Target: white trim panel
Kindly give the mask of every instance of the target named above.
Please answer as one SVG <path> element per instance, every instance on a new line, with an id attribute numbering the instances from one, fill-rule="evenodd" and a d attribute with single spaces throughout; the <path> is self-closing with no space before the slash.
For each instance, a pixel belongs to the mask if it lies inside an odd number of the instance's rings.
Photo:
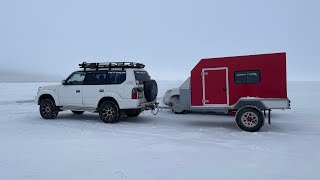
<path id="1" fill-rule="evenodd" d="M 267 100 L 262 100 L 262 103 L 269 109 L 286 109 L 290 108 L 289 101 L 288 99 L 265 99 Z"/>

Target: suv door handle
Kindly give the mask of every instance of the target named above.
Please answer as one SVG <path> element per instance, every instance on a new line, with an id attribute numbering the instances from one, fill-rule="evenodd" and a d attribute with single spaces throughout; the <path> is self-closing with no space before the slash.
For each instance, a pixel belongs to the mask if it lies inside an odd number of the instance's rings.
<path id="1" fill-rule="evenodd" d="M 227 92 L 227 88 L 223 88 L 223 91 L 226 92 Z"/>
<path id="2" fill-rule="evenodd" d="M 80 90 L 76 90 L 76 93 L 80 93 Z"/>
<path id="3" fill-rule="evenodd" d="M 100 89 L 99 92 L 104 92 L 104 89 Z"/>

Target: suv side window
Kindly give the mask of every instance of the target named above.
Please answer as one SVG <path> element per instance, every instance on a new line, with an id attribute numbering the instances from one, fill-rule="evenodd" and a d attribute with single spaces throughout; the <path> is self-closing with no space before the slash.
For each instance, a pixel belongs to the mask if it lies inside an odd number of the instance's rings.
<path id="1" fill-rule="evenodd" d="M 149 81 L 150 79 L 150 78 L 149 74 L 145 71 L 134 71 L 135 76 L 136 80 L 137 81 L 144 82 L 145 81 Z"/>
<path id="2" fill-rule="evenodd" d="M 88 72 L 84 81 L 84 85 L 107 85 L 118 84 L 122 84 L 126 79 L 126 71 L 94 71 L 92 72 Z"/>
<path id="3" fill-rule="evenodd" d="M 87 72 L 84 82 L 84 85 L 105 85 L 106 83 L 106 72 Z"/>
<path id="4" fill-rule="evenodd" d="M 107 80 L 108 80 L 107 84 L 121 84 L 126 81 L 126 71 L 108 71 L 107 74 Z"/>
<path id="5" fill-rule="evenodd" d="M 72 74 L 67 80 L 65 84 L 68 85 L 82 85 L 85 78 L 85 73 L 83 72 L 76 72 Z"/>
<path id="6" fill-rule="evenodd" d="M 234 75 L 234 79 L 236 84 L 256 84 L 260 82 L 261 81 L 260 72 L 259 70 L 250 70 L 246 71 L 236 71 Z"/>

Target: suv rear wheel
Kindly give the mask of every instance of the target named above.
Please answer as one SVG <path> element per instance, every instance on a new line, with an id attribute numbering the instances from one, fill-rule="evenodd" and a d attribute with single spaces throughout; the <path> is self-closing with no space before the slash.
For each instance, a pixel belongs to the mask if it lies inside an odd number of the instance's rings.
<path id="1" fill-rule="evenodd" d="M 107 101 L 103 103 L 102 104 L 99 109 L 99 115 L 101 120 L 106 123 L 114 123 L 118 122 L 120 117 L 119 113 L 119 109 L 117 105 L 113 102 L 111 101 Z"/>

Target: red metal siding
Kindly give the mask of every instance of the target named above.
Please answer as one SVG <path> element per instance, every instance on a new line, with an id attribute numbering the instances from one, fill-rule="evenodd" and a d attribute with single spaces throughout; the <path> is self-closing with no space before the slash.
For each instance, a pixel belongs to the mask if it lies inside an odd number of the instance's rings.
<path id="1" fill-rule="evenodd" d="M 239 98 L 248 96 L 252 97 L 269 98 L 287 98 L 286 66 L 286 53 L 276 53 L 272 54 L 252 55 L 248 56 L 228 57 L 220 58 L 202 59 L 195 68 L 191 71 L 191 96 L 192 106 L 202 106 L 203 95 L 202 86 L 202 77 L 201 73 L 203 68 L 211 68 L 228 67 L 229 85 L 229 95 L 230 105 L 235 104 Z M 234 79 L 234 72 L 243 70 L 260 70 L 261 82 L 257 84 L 235 84 Z M 214 86 L 213 82 L 211 85 Z"/>

